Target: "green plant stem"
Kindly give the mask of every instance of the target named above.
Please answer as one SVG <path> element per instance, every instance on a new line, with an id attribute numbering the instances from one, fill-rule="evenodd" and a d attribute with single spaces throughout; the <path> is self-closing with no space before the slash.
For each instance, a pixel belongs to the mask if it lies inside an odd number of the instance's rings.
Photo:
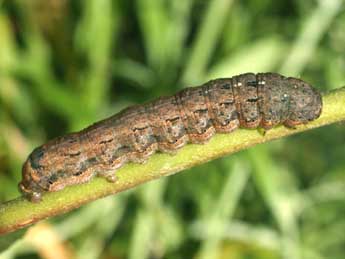
<path id="1" fill-rule="evenodd" d="M 191 144 L 187 145 L 179 151 L 174 156 L 167 154 L 158 153 L 152 156 L 146 164 L 139 164 L 129 163 L 117 171 L 118 180 L 114 183 L 110 183 L 102 178 L 96 178 L 86 184 L 77 185 L 68 187 L 61 191 L 57 192 L 46 193 L 40 203 L 34 204 L 20 197 L 0 205 L 0 234 L 4 234 L 22 228 L 46 218 L 67 212 L 91 201 L 132 188 L 140 184 L 160 177 L 167 176 L 182 170 L 207 161 L 245 149 L 252 146 L 272 140 L 329 124 L 339 122 L 345 120 L 345 87 L 327 93 L 323 97 L 323 111 L 320 118 L 306 125 L 299 126 L 295 129 L 291 129 L 281 126 L 275 128 L 267 132 L 264 136 L 255 130 L 240 129 L 230 134 L 216 134 L 208 143 L 201 145 Z"/>

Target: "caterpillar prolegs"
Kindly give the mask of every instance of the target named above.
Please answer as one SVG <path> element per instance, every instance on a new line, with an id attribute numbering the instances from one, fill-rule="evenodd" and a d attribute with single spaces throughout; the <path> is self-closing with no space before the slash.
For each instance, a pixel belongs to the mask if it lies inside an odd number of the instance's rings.
<path id="1" fill-rule="evenodd" d="M 32 202 L 40 201 L 42 192 L 58 191 L 66 186 L 87 182 L 95 175 L 105 177 L 110 181 L 115 181 L 115 171 L 127 162 L 141 163 L 147 160 L 150 155 L 157 151 L 173 153 L 187 143 L 204 143 L 216 133 L 229 133 L 238 128 L 262 128 L 267 130 L 279 124 L 289 127 L 307 123 L 319 117 L 322 109 L 322 99 L 320 93 L 307 83 L 299 79 L 284 76 L 274 73 L 247 73 L 233 77 L 212 80 L 198 87 L 187 88 L 169 97 L 162 97 L 144 104 L 130 107 L 77 133 L 72 133 L 52 140 L 34 150 L 23 165 L 22 180 L 19 186 L 21 192 Z"/>

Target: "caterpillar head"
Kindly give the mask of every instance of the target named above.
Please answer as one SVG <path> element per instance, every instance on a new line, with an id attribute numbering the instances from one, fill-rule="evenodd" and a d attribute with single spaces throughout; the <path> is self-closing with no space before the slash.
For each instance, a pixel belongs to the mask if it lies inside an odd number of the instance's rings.
<path id="1" fill-rule="evenodd" d="M 42 148 L 38 148 L 33 151 L 29 157 L 25 162 L 22 169 L 22 180 L 19 184 L 18 186 L 21 193 L 32 202 L 38 203 L 37 202 L 41 201 L 41 196 L 43 191 L 44 191 L 41 185 L 40 186 L 41 178 L 39 172 L 39 167 L 40 167 L 38 162 L 41 157 L 42 157 L 43 153 Z"/>
<path id="2" fill-rule="evenodd" d="M 322 109 L 322 98 L 320 93 L 315 90 L 312 86 L 305 82 L 299 79 L 293 78 L 287 78 L 288 83 L 290 90 L 290 98 L 288 119 L 283 123 L 287 126 L 293 127 L 296 125 L 305 124 L 316 119 L 320 116 Z"/>

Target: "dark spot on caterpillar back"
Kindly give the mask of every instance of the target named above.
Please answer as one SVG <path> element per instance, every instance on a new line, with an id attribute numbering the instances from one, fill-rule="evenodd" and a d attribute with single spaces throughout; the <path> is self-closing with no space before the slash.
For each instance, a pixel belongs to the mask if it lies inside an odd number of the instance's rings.
<path id="1" fill-rule="evenodd" d="M 248 73 L 228 78 L 218 79 L 210 81 L 199 87 L 187 88 L 170 97 L 162 97 L 146 104 L 130 107 L 111 117 L 95 124 L 79 132 L 70 134 L 53 140 L 35 149 L 24 164 L 22 173 L 23 177 L 19 186 L 22 193 L 34 202 L 40 201 L 42 192 L 61 190 L 65 186 L 87 182 L 95 175 L 103 176 L 113 183 L 115 170 L 127 162 L 145 162 L 155 151 L 174 153 L 187 143 L 205 143 L 216 133 L 229 133 L 239 128 L 263 128 L 267 130 L 277 125 L 282 124 L 288 127 L 307 123 L 319 117 L 322 109 L 322 101 L 320 93 L 307 83 L 299 79 L 284 76 L 273 73 Z"/>
<path id="2" fill-rule="evenodd" d="M 43 149 L 40 147 L 39 147 L 35 149 L 31 154 L 29 159 L 31 159 L 31 164 L 34 169 L 38 169 L 40 166 L 39 162 L 42 157 L 43 157 L 44 153 Z"/>

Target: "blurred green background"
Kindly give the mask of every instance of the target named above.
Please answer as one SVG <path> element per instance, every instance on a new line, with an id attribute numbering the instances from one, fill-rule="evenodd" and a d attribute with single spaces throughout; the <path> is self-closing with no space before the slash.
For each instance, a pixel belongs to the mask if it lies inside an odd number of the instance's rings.
<path id="1" fill-rule="evenodd" d="M 240 0 L 74 0 L 1 0 L 0 5 L 0 202 L 18 197 L 17 184 L 21 177 L 21 164 L 33 148 L 49 139 L 84 127 L 119 111 L 129 105 L 144 102 L 162 95 L 169 95 L 186 86 L 197 85 L 215 77 L 227 77 L 246 72 L 263 72 L 272 71 L 302 78 L 324 91 L 345 85 L 345 6 L 342 0 L 296 0 L 290 1 Z M 345 253 L 345 128 L 343 124 L 325 127 L 263 145 L 191 169 L 177 175 L 152 182 L 130 191 L 97 201 L 65 215 L 48 220 L 43 228 L 62 241 L 45 249 L 47 239 L 35 233 L 18 240 L 0 254 L 0 258 L 212 258 L 247 259 L 279 258 L 342 259 Z M 66 254 L 55 257 L 59 250 Z"/>

